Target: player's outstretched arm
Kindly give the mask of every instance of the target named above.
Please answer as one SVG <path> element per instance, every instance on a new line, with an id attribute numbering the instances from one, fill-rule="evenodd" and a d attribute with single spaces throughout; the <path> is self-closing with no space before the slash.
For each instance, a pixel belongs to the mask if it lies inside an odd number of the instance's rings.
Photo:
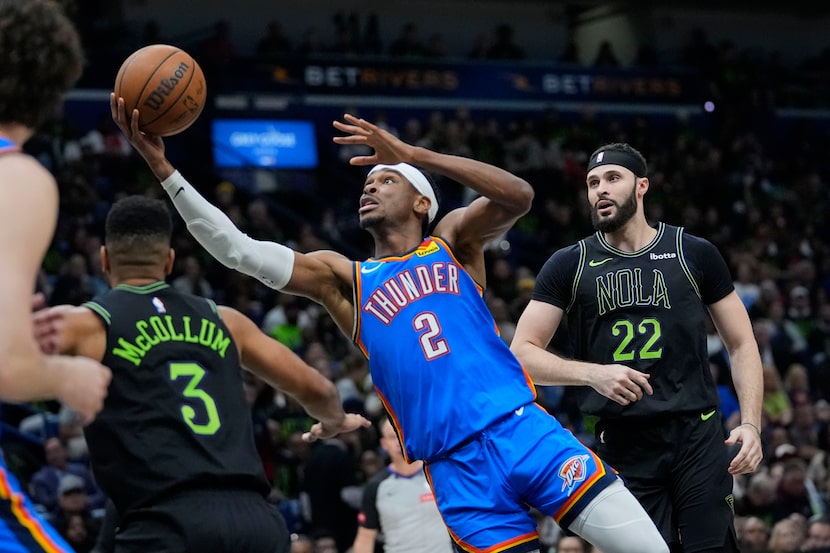
<path id="1" fill-rule="evenodd" d="M 310 415 L 318 420 L 315 438 L 331 437 L 341 432 L 346 432 L 372 424 L 368 420 L 358 415 L 345 413 L 342 407 L 341 399 L 335 385 L 284 345 L 263 333 L 249 318 L 229 307 L 219 306 L 220 312 L 225 323 L 228 327 L 238 348 L 243 367 L 260 377 L 270 385 L 294 397 Z"/>
<path id="2" fill-rule="evenodd" d="M 651 395 L 653 390 L 649 382 L 649 375 L 620 364 L 597 364 L 562 358 L 546 349 L 561 321 L 564 313 L 561 308 L 541 301 L 531 300 L 520 317 L 510 348 L 519 360 L 534 382 L 540 385 L 578 385 L 589 386 L 604 396 L 622 405 L 627 405 L 643 398 L 644 394 Z"/>
<path id="3" fill-rule="evenodd" d="M 412 164 L 429 172 L 443 175 L 476 191 L 481 197 L 475 200 L 468 206 L 443 218 L 436 228 L 436 233 L 448 239 L 452 244 L 483 243 L 500 235 L 511 227 L 517 219 L 529 211 L 534 195 L 533 188 L 524 180 L 496 166 L 469 158 L 439 153 L 425 148 L 413 146 L 402 141 L 387 131 L 363 119 L 345 113 L 344 122 L 334 121 L 333 126 L 349 136 L 334 137 L 334 142 L 340 144 L 360 144 L 367 145 L 374 149 L 374 155 L 353 157 L 349 162 L 353 165 L 393 164 L 401 162 Z"/>
<path id="4" fill-rule="evenodd" d="M 113 119 L 159 180 L 193 236 L 210 254 L 224 265 L 255 278 L 269 287 L 298 295 L 302 295 L 324 304 L 330 312 L 337 313 L 338 322 L 342 325 L 351 317 L 351 290 L 344 290 L 343 283 L 351 283 L 351 263 L 344 256 L 328 251 L 307 255 L 298 253 L 283 245 L 274 242 L 254 240 L 238 229 L 226 214 L 206 200 L 166 159 L 163 141 L 160 137 L 141 133 L 138 127 L 140 113 L 136 109 L 129 115 L 125 113 L 123 98 L 117 98 L 113 95 L 111 99 L 111 111 Z"/>

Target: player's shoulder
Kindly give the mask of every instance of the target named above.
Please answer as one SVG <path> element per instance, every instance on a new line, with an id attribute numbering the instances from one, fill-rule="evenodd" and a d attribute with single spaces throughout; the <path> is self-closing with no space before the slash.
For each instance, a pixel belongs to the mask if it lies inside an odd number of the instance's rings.
<path id="1" fill-rule="evenodd" d="M 666 230 L 671 232 L 672 235 L 679 236 L 681 244 L 685 253 L 690 254 L 717 252 L 717 247 L 709 240 L 703 237 L 690 233 L 683 227 L 678 227 L 666 225 Z"/>
<path id="2" fill-rule="evenodd" d="M 587 241 L 593 237 L 587 237 L 587 238 L 563 247 L 561 247 L 553 252 L 549 258 L 548 263 L 553 264 L 558 264 L 570 262 L 577 263 L 587 245 Z"/>
<path id="3" fill-rule="evenodd" d="M 0 157 L 0 175 L 4 180 L 9 179 L 26 179 L 17 181 L 18 186 L 33 184 L 37 184 L 54 185 L 54 178 L 50 172 L 38 161 L 33 157 L 27 154 L 21 153 L 10 153 Z"/>

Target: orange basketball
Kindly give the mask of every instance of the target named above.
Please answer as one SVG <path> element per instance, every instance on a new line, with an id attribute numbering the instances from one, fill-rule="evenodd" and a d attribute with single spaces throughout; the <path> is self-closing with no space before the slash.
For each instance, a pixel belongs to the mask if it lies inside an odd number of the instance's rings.
<path id="1" fill-rule="evenodd" d="M 114 91 L 116 96 L 124 98 L 127 117 L 131 115 L 133 109 L 139 109 L 139 127 L 142 132 L 162 136 L 170 136 L 180 133 L 193 124 L 203 110 L 206 99 L 206 86 L 203 72 L 196 61 L 186 52 L 174 46 L 162 44 L 153 44 L 137 50 L 124 61 L 116 76 Z"/>

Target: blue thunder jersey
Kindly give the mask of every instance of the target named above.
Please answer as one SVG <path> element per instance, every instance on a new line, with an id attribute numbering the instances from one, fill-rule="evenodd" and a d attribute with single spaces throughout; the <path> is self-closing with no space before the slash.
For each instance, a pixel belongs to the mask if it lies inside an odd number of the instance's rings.
<path id="1" fill-rule="evenodd" d="M 448 453 L 461 443 L 535 399 L 535 390 L 529 377 L 502 339 L 482 296 L 483 291 L 456 259 L 447 244 L 439 237 L 427 237 L 417 248 L 403 255 L 371 259 L 354 264 L 356 322 L 353 339 L 368 360 L 374 385 L 400 437 L 407 460 L 431 460 Z"/>

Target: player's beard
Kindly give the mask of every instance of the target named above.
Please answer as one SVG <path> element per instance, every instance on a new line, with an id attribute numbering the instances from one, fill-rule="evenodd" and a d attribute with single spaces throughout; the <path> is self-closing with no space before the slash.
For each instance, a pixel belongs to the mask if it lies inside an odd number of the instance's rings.
<path id="1" fill-rule="evenodd" d="M 371 215 L 363 217 L 359 221 L 359 225 L 361 229 L 366 230 L 375 226 L 377 226 L 383 222 L 384 218 L 382 215 Z"/>
<path id="2" fill-rule="evenodd" d="M 620 204 L 615 203 L 617 210 L 615 214 L 606 218 L 601 218 L 595 205 L 591 212 L 592 224 L 597 231 L 608 233 L 615 232 L 624 226 L 637 212 L 637 207 L 636 184 L 632 189 L 630 195 Z"/>

